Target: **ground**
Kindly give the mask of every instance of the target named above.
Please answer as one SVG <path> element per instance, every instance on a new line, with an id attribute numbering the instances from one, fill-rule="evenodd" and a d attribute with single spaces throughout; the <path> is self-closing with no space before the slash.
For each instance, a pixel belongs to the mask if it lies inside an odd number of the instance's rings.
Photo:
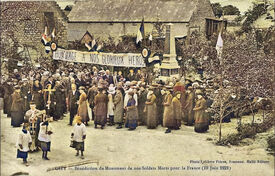
<path id="1" fill-rule="evenodd" d="M 27 173 L 32 176 L 42 175 L 49 176 L 55 175 L 59 176 L 80 175 L 120 175 L 146 175 L 150 176 L 155 175 L 184 175 L 235 176 L 257 176 L 259 175 L 270 176 L 274 174 L 274 157 L 266 152 L 266 141 L 262 139 L 273 131 L 261 134 L 250 145 L 225 147 L 215 145 L 215 141 L 218 133 L 218 125 L 211 125 L 208 133 L 202 134 L 195 133 L 192 127 L 183 126 L 180 130 L 167 134 L 164 133 L 165 129 L 160 126 L 154 130 L 149 130 L 142 126 L 133 131 L 129 131 L 125 129 L 118 130 L 113 127 L 107 127 L 103 130 L 94 128 L 91 122 L 87 130 L 87 137 L 85 145 L 85 160 L 75 156 L 75 150 L 69 147 L 72 127 L 67 125 L 69 116 L 68 113 L 64 119 L 57 122 L 52 122 L 53 127 L 52 144 L 52 150 L 49 154 L 50 161 L 41 160 L 41 151 L 29 154 L 29 167 L 24 166 L 21 159 L 16 159 L 16 150 L 15 145 L 18 133 L 22 128 L 12 128 L 10 125 L 10 118 L 7 118 L 1 111 L 1 175 L 6 176 L 11 175 L 18 172 Z M 47 169 L 68 164 L 82 162 L 85 161 L 90 161 L 94 162 L 77 167 L 87 170 L 78 170 L 74 167 L 70 167 L 65 170 L 57 170 L 47 171 Z M 235 131 L 236 121 L 235 118 L 230 124 L 223 124 L 223 136 Z M 105 166 L 125 168 L 127 170 L 107 170 Z M 209 160 L 215 162 L 203 164 L 199 163 L 193 163 L 198 160 Z M 218 170 L 202 170 L 203 166 L 212 166 L 211 168 L 218 167 Z M 241 164 L 231 164 L 229 160 L 245 162 Z M 229 166 L 229 170 L 222 170 L 219 166 Z M 128 165 L 134 169 L 141 169 L 135 171 L 128 169 Z M 255 163 L 247 163 L 247 160 L 255 160 Z M 260 160 L 267 163 L 256 163 Z M 100 167 L 105 168 L 105 170 L 99 170 Z M 250 118 L 245 118 L 244 122 Z M 189 170 L 197 168 L 197 170 Z M 159 166 L 163 167 L 160 170 Z M 220 163 L 223 161 L 227 163 Z"/>

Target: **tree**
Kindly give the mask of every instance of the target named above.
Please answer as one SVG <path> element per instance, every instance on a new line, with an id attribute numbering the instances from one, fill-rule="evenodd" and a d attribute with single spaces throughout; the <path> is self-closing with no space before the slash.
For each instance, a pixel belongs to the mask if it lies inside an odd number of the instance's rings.
<path id="1" fill-rule="evenodd" d="M 213 36 L 209 42 L 203 36 L 198 36 L 194 40 L 195 42 L 183 50 L 184 51 L 183 56 L 187 57 L 196 57 L 200 62 L 204 69 L 204 76 L 212 78 L 216 78 L 215 81 L 218 85 L 214 88 L 217 94 L 213 104 L 217 106 L 212 108 L 216 117 L 220 122 L 228 113 L 228 107 L 232 107 L 232 112 L 241 109 L 243 104 L 245 109 L 246 108 L 252 107 L 252 99 L 255 97 L 261 97 L 270 99 L 273 96 L 272 91 L 272 64 L 273 58 L 265 54 L 262 47 L 258 47 L 256 39 L 256 33 L 251 32 L 239 37 L 231 33 L 224 33 L 223 36 L 224 44 L 223 48 L 222 61 L 218 58 L 215 49 L 215 44 L 217 40 L 217 36 Z M 244 97 L 236 101 L 232 96 L 233 94 L 237 94 L 240 90 L 245 90 L 239 96 L 239 98 Z M 220 131 L 219 140 L 221 140 L 221 129 Z M 239 104 L 242 100 L 244 103 Z"/>
<path id="2" fill-rule="evenodd" d="M 220 18 L 222 15 L 223 11 L 222 7 L 220 3 L 212 3 L 211 5 L 214 13 L 215 15 L 216 16 Z"/>
<path id="3" fill-rule="evenodd" d="M 238 8 L 232 5 L 228 5 L 223 7 L 222 6 L 222 10 L 224 14 L 225 15 L 240 15 L 240 12 Z"/>

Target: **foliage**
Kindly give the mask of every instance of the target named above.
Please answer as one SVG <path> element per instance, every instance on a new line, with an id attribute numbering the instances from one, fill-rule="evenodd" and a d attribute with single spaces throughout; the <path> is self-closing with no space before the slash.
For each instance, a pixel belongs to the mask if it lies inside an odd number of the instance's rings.
<path id="1" fill-rule="evenodd" d="M 216 15 L 214 16 L 221 17 L 223 12 L 223 11 L 222 7 L 220 3 L 213 3 L 211 4 L 214 14 Z"/>
<path id="2" fill-rule="evenodd" d="M 275 151 L 275 137 L 274 136 L 270 136 L 267 140 L 268 146 L 268 148 L 272 150 L 274 153 Z"/>
<path id="3" fill-rule="evenodd" d="M 246 19 L 245 20 L 242 26 L 242 31 L 248 33 L 246 32 L 250 32 L 252 29 L 252 25 L 254 22 L 255 21 L 262 15 L 266 13 L 266 8 L 264 4 L 253 4 L 253 5 L 252 9 L 249 9 L 245 14 Z"/>
<path id="4" fill-rule="evenodd" d="M 222 6 L 222 10 L 224 14 L 225 15 L 240 15 L 240 12 L 238 8 L 232 5 L 228 5 L 223 7 Z"/>

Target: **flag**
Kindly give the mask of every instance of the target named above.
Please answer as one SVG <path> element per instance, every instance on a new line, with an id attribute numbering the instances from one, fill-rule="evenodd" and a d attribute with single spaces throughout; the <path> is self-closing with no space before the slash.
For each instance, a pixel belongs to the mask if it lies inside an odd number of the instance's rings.
<path id="1" fill-rule="evenodd" d="M 221 58 L 223 46 L 223 40 L 221 34 L 221 33 L 220 31 L 218 38 L 216 46 L 217 54 L 219 58 L 220 60 Z"/>
<path id="2" fill-rule="evenodd" d="M 53 38 L 55 38 L 55 28 L 54 28 L 51 35 L 52 35 Z"/>
<path id="3" fill-rule="evenodd" d="M 149 40 L 152 41 L 153 39 L 152 34 L 149 35 Z"/>
<path id="4" fill-rule="evenodd" d="M 144 19 L 143 17 L 142 22 L 139 29 L 138 29 L 136 41 L 137 45 L 141 40 L 142 42 L 142 40 L 144 37 Z"/>

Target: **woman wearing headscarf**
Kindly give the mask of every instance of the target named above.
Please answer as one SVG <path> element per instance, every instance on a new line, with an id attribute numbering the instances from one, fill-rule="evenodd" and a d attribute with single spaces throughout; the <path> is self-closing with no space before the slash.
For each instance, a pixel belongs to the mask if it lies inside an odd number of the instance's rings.
<path id="1" fill-rule="evenodd" d="M 116 91 L 116 93 L 114 99 L 114 123 L 117 123 L 118 125 L 117 129 L 121 129 L 122 128 L 123 118 L 124 109 L 123 107 L 124 105 L 123 100 L 123 96 L 121 90 L 121 88 L 117 88 Z"/>
<path id="2" fill-rule="evenodd" d="M 89 117 L 88 113 L 87 98 L 85 91 L 84 93 L 85 88 L 82 86 L 80 87 L 79 88 L 80 95 L 79 100 L 78 112 L 77 115 L 81 117 L 83 123 L 88 126 Z"/>
<path id="3" fill-rule="evenodd" d="M 135 130 L 137 126 L 138 114 L 137 106 L 136 105 L 136 101 L 133 96 L 134 96 L 134 92 L 133 91 L 129 91 L 131 92 L 128 92 L 129 97 L 126 108 L 126 120 L 125 127 L 130 129 L 127 130 Z"/>
<path id="4" fill-rule="evenodd" d="M 153 91 L 154 89 L 155 88 L 151 87 L 150 86 L 149 91 L 147 95 L 147 99 L 145 103 L 146 106 L 145 107 L 146 117 L 147 115 L 146 124 L 148 129 L 152 129 L 156 128 L 158 124 L 157 115 L 157 114 L 156 97 Z"/>
<path id="5" fill-rule="evenodd" d="M 195 132 L 201 133 L 206 132 L 209 128 L 209 124 L 208 119 L 205 113 L 206 107 L 206 100 L 203 98 L 202 93 L 201 91 L 196 93 L 197 95 L 197 99 L 196 104 L 194 109 L 193 109 L 195 113 L 194 115 L 195 121 L 195 129 L 194 127 Z"/>

